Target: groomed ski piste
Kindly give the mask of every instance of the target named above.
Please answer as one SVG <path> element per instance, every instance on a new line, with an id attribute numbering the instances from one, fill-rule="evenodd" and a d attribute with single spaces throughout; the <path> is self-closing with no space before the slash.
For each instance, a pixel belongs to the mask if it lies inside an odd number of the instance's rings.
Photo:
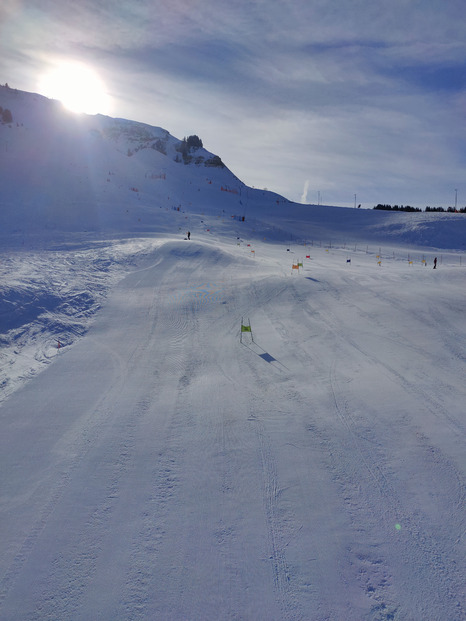
<path id="1" fill-rule="evenodd" d="M 206 193 L 197 169 L 182 165 L 177 183 L 183 188 L 173 205 L 145 194 L 106 203 L 106 227 L 81 226 L 75 212 L 67 229 L 19 227 L 16 221 L 2 236 L 0 271 L 2 286 L 0 372 L 2 399 L 0 406 L 0 618 L 7 620 L 166 620 L 459 621 L 465 618 L 465 421 L 466 323 L 463 318 L 466 286 L 465 216 L 454 214 L 385 214 L 372 211 L 283 204 L 259 191 L 226 192 Z"/>

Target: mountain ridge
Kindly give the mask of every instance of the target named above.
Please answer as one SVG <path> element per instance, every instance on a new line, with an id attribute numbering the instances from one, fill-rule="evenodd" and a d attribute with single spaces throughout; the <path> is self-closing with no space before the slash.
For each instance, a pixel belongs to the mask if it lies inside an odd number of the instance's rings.
<path id="1" fill-rule="evenodd" d="M 163 128 L 136 121 L 100 115 L 77 114 L 67 111 L 61 103 L 37 94 L 0 86 L 0 107 L 12 111 L 12 122 L 0 124 L 0 234 L 22 236 L 42 232 L 54 235 L 60 231 L 77 233 L 158 234 L 164 229 L 172 233 L 180 228 L 179 219 L 171 225 L 159 215 L 166 210 L 175 210 L 198 216 L 233 217 L 250 223 L 242 229 L 244 234 L 266 236 L 271 240 L 318 240 L 325 243 L 384 243 L 462 250 L 466 249 L 466 215 L 451 213 L 406 213 L 294 203 L 276 193 L 247 186 L 215 155 L 203 147 L 189 148 L 189 140 L 179 140 Z"/>
<path id="2" fill-rule="evenodd" d="M 232 189 L 232 194 L 239 194 L 245 186 L 221 161 L 219 157 L 202 148 L 183 148 L 184 143 L 170 134 L 167 130 L 140 122 L 100 115 L 78 115 L 69 112 L 58 102 L 36 94 L 19 91 L 3 86 L 0 90 L 0 105 L 11 110 L 13 122 L 0 125 L 0 146 L 3 162 L 2 171 L 3 183 L 1 224 L 6 231 L 24 227 L 28 218 L 32 227 L 60 228 L 102 228 L 103 222 L 111 226 L 121 226 L 121 208 L 137 199 L 153 206 L 177 207 L 182 203 L 193 202 L 193 192 L 188 192 L 188 186 L 193 184 L 192 168 L 204 172 L 208 182 Z M 79 210 L 79 217 L 72 213 Z"/>

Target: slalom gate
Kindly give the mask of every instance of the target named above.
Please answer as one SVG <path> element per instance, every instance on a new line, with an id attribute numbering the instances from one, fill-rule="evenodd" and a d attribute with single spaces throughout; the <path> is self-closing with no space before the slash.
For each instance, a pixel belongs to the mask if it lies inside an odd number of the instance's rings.
<path id="1" fill-rule="evenodd" d="M 244 319 L 242 317 L 241 322 L 240 341 L 242 344 L 243 340 L 243 335 L 247 335 L 248 340 L 252 342 L 254 342 L 250 320 L 248 318 L 247 323 L 246 323 Z"/>

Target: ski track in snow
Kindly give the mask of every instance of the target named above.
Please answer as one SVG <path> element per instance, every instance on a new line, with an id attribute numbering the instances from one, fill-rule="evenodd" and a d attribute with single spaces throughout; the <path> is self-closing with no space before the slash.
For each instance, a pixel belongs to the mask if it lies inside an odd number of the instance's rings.
<path id="1" fill-rule="evenodd" d="M 447 568 L 455 566 L 451 559 L 438 548 L 434 534 L 426 532 L 426 526 L 413 515 L 406 514 L 397 499 L 396 493 L 380 466 L 382 456 L 375 453 L 367 442 L 363 441 L 358 432 L 359 425 L 354 417 L 346 397 L 347 391 L 340 386 L 336 357 L 328 374 L 334 403 L 334 410 L 341 422 L 349 432 L 346 437 L 352 444 L 334 457 L 334 466 L 340 484 L 344 485 L 345 479 L 349 478 L 348 485 L 355 486 L 355 480 L 364 481 L 363 474 L 347 476 L 348 466 L 342 468 L 351 453 L 356 452 L 378 491 L 380 499 L 377 503 L 383 510 L 382 515 L 375 517 L 383 520 L 388 527 L 398 521 L 402 522 L 403 528 L 409 530 L 410 539 L 404 544 L 410 552 L 402 551 L 406 564 L 418 566 L 415 575 L 419 578 L 418 593 L 424 592 L 418 605 L 424 616 L 432 615 L 432 594 L 436 593 L 435 602 L 441 601 L 446 592 L 450 597 L 461 588 L 460 576 L 450 577 Z M 341 330 L 341 318 L 336 319 L 330 310 L 326 309 L 325 316 L 319 315 L 320 322 L 328 325 L 331 333 L 369 360 L 374 366 L 383 368 L 400 388 L 416 397 L 416 401 L 425 404 L 434 416 L 442 416 L 442 423 L 450 424 L 454 433 L 463 433 L 463 428 L 438 402 L 429 391 L 419 389 L 418 385 L 408 381 L 395 369 L 378 356 L 364 350 L 350 337 L 348 329 Z M 367 590 L 377 603 L 374 609 L 380 611 L 380 618 L 395 618 L 397 605 L 385 603 L 386 597 L 394 601 L 390 593 L 391 576 L 381 560 L 364 554 L 357 557 L 367 567 L 359 569 L 368 582 Z M 438 471 L 438 477 L 442 483 L 453 487 L 447 498 L 454 501 L 449 512 L 452 516 L 460 515 L 465 496 L 461 473 L 439 451 L 428 444 L 427 438 L 422 438 L 423 449 L 430 458 L 430 472 Z M 357 515 L 353 522 L 363 523 L 362 517 L 372 509 L 369 505 L 358 506 L 351 494 L 346 491 L 350 511 Z M 376 584 L 372 584 L 367 566 L 378 568 L 374 575 L 381 575 Z M 353 302 L 338 295 L 339 303 L 346 308 Z M 419 444 L 420 436 L 416 430 L 405 428 L 406 432 L 416 436 Z M 424 572 L 427 567 L 434 573 L 435 579 Z M 372 494 L 368 500 L 373 503 L 375 498 Z M 462 610 L 458 609 L 458 615 L 464 614 Z M 443 608 L 439 607 L 439 617 Z M 332 447 L 331 454 L 336 450 Z M 451 590 L 451 580 L 454 584 Z"/>
<path id="2" fill-rule="evenodd" d="M 146 262 L 114 287 L 87 335 L 3 403 L 2 466 L 9 476 L 2 491 L 3 555 L 0 576 L 0 619 L 257 619 L 373 621 L 464 618 L 464 559 L 460 549 L 464 523 L 464 472 L 459 461 L 464 440 L 464 419 L 461 415 L 464 328 L 445 310 L 431 300 L 418 322 L 406 283 L 399 297 L 393 295 L 405 273 L 397 262 L 387 280 L 362 257 L 358 267 L 344 273 L 338 259 L 317 248 L 302 277 L 288 274 L 289 257 L 282 248 L 263 244 L 263 259 L 250 259 L 245 248 L 206 242 L 159 242 Z M 447 371 L 436 371 L 442 390 L 425 373 L 450 355 Z M 251 319 L 253 340 L 240 341 L 240 318 Z M 419 292 L 430 286 L 409 277 Z"/>

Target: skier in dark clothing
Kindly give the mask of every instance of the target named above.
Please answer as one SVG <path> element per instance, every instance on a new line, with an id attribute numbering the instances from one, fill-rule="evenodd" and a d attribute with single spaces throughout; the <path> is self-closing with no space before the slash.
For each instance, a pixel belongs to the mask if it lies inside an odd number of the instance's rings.
<path id="1" fill-rule="evenodd" d="M 435 257 L 434 260 L 434 264 L 433 269 L 436 269 L 437 261 L 437 257 Z"/>
<path id="2" fill-rule="evenodd" d="M 187 234 L 187 239 L 190 240 L 190 231 L 188 231 Z"/>

